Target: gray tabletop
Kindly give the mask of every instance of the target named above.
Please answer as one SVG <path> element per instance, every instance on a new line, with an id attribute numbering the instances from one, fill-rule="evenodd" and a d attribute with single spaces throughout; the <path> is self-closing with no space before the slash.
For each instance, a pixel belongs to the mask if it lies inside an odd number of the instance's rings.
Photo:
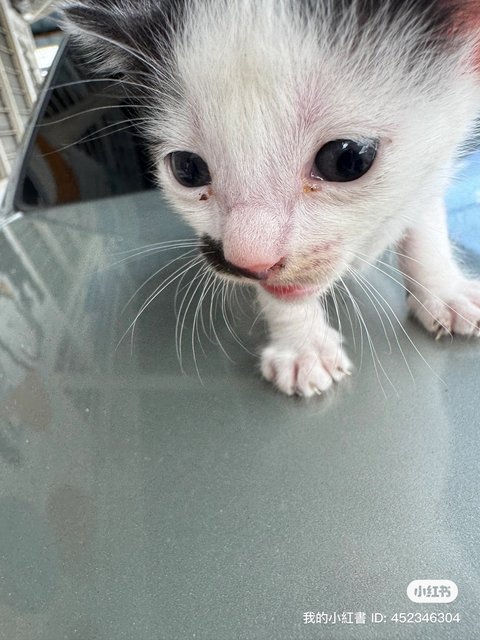
<path id="1" fill-rule="evenodd" d="M 354 288 L 375 348 L 373 356 L 365 333 L 348 304 L 341 304 L 340 319 L 357 372 L 329 395 L 308 401 L 283 397 L 260 379 L 257 354 L 266 332 L 248 289 L 213 300 L 205 297 L 193 337 L 196 358 L 192 357 L 192 327 L 201 291 L 193 277 L 176 280 L 156 297 L 137 321 L 133 338 L 128 330 L 146 296 L 190 258 L 178 259 L 183 248 L 133 257 L 127 252 L 154 242 L 191 236 L 153 192 L 19 216 L 3 227 L 0 237 L 0 634 L 1 640 L 83 640 L 367 638 L 475 639 L 479 637 L 479 439 L 478 391 L 480 344 L 465 340 L 435 342 L 407 317 L 403 290 L 393 279 L 372 268 L 368 276 L 387 301 L 386 312 L 375 310 L 363 291 Z M 406 587 L 414 579 L 455 581 L 460 594 L 452 604 L 415 604 L 407 598 Z M 480 273 L 480 264 L 472 242 L 472 218 L 463 211 L 454 227 L 469 250 L 463 256 Z M 403 622 L 395 613 L 458 613 L 457 622 Z M 195 294 L 183 327 L 181 367 L 176 346 L 190 294 Z M 148 277 L 163 266 L 164 270 L 133 295 Z"/>

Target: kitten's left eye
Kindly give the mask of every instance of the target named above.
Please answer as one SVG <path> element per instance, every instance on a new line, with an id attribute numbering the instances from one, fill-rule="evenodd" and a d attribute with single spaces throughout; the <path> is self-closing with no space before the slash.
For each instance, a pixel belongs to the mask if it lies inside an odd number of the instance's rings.
<path id="1" fill-rule="evenodd" d="M 199 156 L 191 152 L 185 151 L 177 151 L 170 154 L 169 159 L 172 172 L 176 180 L 182 185 L 189 188 L 193 188 L 207 185 L 211 183 L 211 178 L 208 167 L 204 160 Z"/>
<path id="2" fill-rule="evenodd" d="M 375 159 L 378 147 L 378 142 L 374 140 L 365 143 L 361 143 L 350 140 L 336 140 L 328 143 L 320 149 L 315 158 L 311 173 L 312 178 L 335 182 L 344 182 L 357 180 L 366 173 L 371 167 Z"/>

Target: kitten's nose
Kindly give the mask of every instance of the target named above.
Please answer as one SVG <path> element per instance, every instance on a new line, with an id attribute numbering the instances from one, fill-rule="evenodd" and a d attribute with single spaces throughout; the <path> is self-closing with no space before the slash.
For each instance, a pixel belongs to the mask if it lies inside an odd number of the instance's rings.
<path id="1" fill-rule="evenodd" d="M 283 258 L 275 262 L 265 262 L 259 263 L 255 262 L 243 261 L 231 263 L 233 267 L 246 276 L 258 280 L 265 280 L 275 272 L 283 268 Z"/>
<path id="2" fill-rule="evenodd" d="M 283 219 L 286 215 L 283 210 L 273 211 L 269 208 L 264 210 L 260 205 L 250 204 L 235 205 L 228 213 L 222 221 L 222 247 L 225 260 L 229 263 L 239 276 L 243 276 L 258 280 L 265 280 L 283 267 L 288 244 L 288 230 L 289 218 Z"/>

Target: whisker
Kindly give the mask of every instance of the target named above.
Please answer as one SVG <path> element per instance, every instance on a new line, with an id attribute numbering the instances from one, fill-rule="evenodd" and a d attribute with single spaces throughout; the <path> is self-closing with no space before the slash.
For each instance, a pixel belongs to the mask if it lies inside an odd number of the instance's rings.
<path id="1" fill-rule="evenodd" d="M 50 90 L 54 90 L 71 87 L 77 85 L 96 83 L 110 83 L 110 86 L 121 86 L 125 85 L 146 90 L 147 94 L 155 93 L 160 97 L 164 97 L 163 93 L 157 89 L 154 85 L 148 85 L 139 83 L 127 78 L 118 78 L 101 77 L 97 78 L 89 78 L 53 85 Z M 148 77 L 146 73 L 129 71 L 129 77 L 136 74 Z M 126 93 L 125 98 L 130 97 Z"/>
<path id="2" fill-rule="evenodd" d="M 401 281 L 395 278 L 377 265 L 366 260 L 357 255 L 355 257 L 371 267 L 374 268 L 399 285 L 420 304 L 431 317 L 438 322 L 439 326 L 441 326 L 448 335 L 452 336 L 451 332 L 444 326 L 415 294 Z M 422 284 L 396 268 L 383 262 L 382 264 L 395 270 L 402 276 L 423 289 L 438 301 L 441 301 L 448 308 L 456 313 L 460 317 L 473 326 L 475 326 L 466 318 L 465 318 L 429 289 Z"/>
<path id="3" fill-rule="evenodd" d="M 359 307 L 345 282 L 342 280 L 343 284 L 348 292 L 353 303 L 354 303 L 358 313 L 358 317 L 364 328 L 366 336 L 370 349 L 372 357 L 372 361 L 378 382 L 385 398 L 388 397 L 381 381 L 378 366 L 380 367 L 383 373 L 395 392 L 397 393 L 396 389 L 384 368 L 380 360 L 374 345 L 367 325 Z"/>
<path id="4" fill-rule="evenodd" d="M 351 334 L 353 342 L 354 351 L 356 352 L 357 350 L 355 331 L 352 318 L 349 307 L 341 289 L 341 288 L 337 281 L 332 288 L 332 295 L 334 295 L 333 289 L 336 288 L 345 309 L 348 317 L 351 330 Z"/>
<path id="5" fill-rule="evenodd" d="M 342 277 L 343 276 L 338 276 L 340 281 L 345 290 L 346 294 L 348 298 L 352 304 L 353 310 L 355 314 L 356 319 L 358 319 L 360 313 L 359 306 L 356 300 L 352 296 L 351 292 L 347 287 Z M 363 363 L 364 343 L 363 327 L 361 322 L 359 320 L 360 336 L 360 361 L 359 370 L 361 371 Z M 353 336 L 356 332 L 352 329 Z M 354 341 L 355 347 L 356 351 L 356 343 Z"/>
<path id="6" fill-rule="evenodd" d="M 401 252 L 389 248 L 386 249 L 387 252 L 399 257 L 410 260 L 412 262 L 414 262 L 422 266 L 426 266 L 426 263 Z"/>
<path id="7" fill-rule="evenodd" d="M 370 302 L 378 317 L 381 324 L 388 347 L 388 354 L 391 355 L 393 351 L 391 342 L 384 322 L 381 314 L 376 306 L 375 301 L 376 300 L 380 307 L 384 312 L 387 318 L 389 317 L 385 312 L 385 310 L 381 304 L 379 303 L 378 298 L 373 299 L 366 287 L 361 283 L 366 279 L 362 278 L 360 281 L 360 274 L 351 267 L 350 266 L 349 272 L 356 281 Z"/>
<path id="8" fill-rule="evenodd" d="M 359 285 L 365 293 L 371 302 L 373 307 L 376 308 L 375 301 L 371 298 L 370 293 L 374 298 L 385 315 L 389 323 L 392 330 L 398 347 L 406 366 L 412 380 L 415 384 L 415 379 L 412 372 L 404 352 L 402 348 L 395 329 L 390 317 L 379 299 L 380 294 L 376 288 L 359 272 L 353 275 Z M 389 347 L 389 353 L 392 354 L 392 347 L 386 331 L 386 328 L 377 310 L 377 312 L 383 327 L 385 335 L 387 339 Z M 388 305 L 394 316 L 398 324 L 402 327 L 401 322 L 393 311 L 391 306 Z M 382 296 L 380 297 L 386 302 L 385 298 Z M 361 285 L 363 281 L 365 286 Z"/>
<path id="9" fill-rule="evenodd" d="M 334 304 L 335 311 L 337 316 L 338 324 L 338 329 L 341 336 L 343 336 L 343 330 L 342 323 L 336 297 L 335 294 L 335 288 L 331 287 L 330 291 L 331 295 L 331 298 Z"/>
<path id="10" fill-rule="evenodd" d="M 165 249 L 178 248 L 178 247 L 183 248 L 189 244 L 196 246 L 200 245 L 198 239 L 194 238 L 188 238 L 186 239 L 178 239 L 153 243 L 118 252 L 112 252 L 110 255 L 116 256 L 123 255 L 130 253 L 133 253 L 137 251 L 163 249 L 165 246 Z"/>
<path id="11" fill-rule="evenodd" d="M 175 314 L 177 317 L 180 311 L 180 310 L 178 306 L 178 299 L 181 293 L 182 293 L 189 287 L 190 283 L 191 282 L 187 282 L 183 287 L 182 284 L 184 277 L 185 276 L 181 276 L 183 277 L 178 281 L 175 292 L 173 304 Z M 208 254 L 203 253 L 201 257 L 207 255 L 211 252 L 206 253 Z"/>
<path id="12" fill-rule="evenodd" d="M 142 111 L 146 111 L 151 110 L 152 112 L 156 112 L 156 108 L 141 104 L 124 103 L 115 105 L 109 104 L 97 107 L 94 107 L 73 113 L 67 116 L 53 120 L 44 121 L 35 125 L 35 129 L 39 129 L 54 126 L 70 120 L 76 117 L 80 117 L 92 113 L 109 110 L 116 109 L 141 108 Z"/>
<path id="13" fill-rule="evenodd" d="M 154 291 L 146 300 L 141 307 L 135 319 L 134 318 L 133 329 L 137 321 L 140 316 L 151 303 L 164 291 L 166 287 L 173 283 L 176 279 L 180 278 L 182 280 L 191 269 L 202 263 L 198 256 L 185 265 L 179 269 L 178 269 L 158 287 Z M 132 333 L 132 340 L 133 338 L 133 331 Z"/>
<path id="14" fill-rule="evenodd" d="M 222 304 L 222 312 L 226 327 L 233 338 L 238 345 L 245 351 L 250 355 L 255 356 L 257 354 L 252 353 L 240 339 L 234 329 L 228 317 L 227 302 L 226 294 L 229 286 L 235 286 L 235 284 L 229 281 L 226 281 L 222 290 L 221 296 Z"/>
<path id="15" fill-rule="evenodd" d="M 214 278 L 214 286 L 210 303 L 209 315 L 210 319 L 210 325 L 215 339 L 222 352 L 230 362 L 234 362 L 224 347 L 216 330 L 214 320 L 213 306 L 215 302 L 215 309 L 217 308 L 219 303 L 218 300 L 219 296 L 217 295 L 224 285 L 224 281 L 219 278 Z"/>
<path id="16" fill-rule="evenodd" d="M 157 270 L 146 279 L 135 291 L 124 306 L 121 312 L 123 314 L 132 301 L 145 286 L 153 279 L 166 269 L 172 264 L 178 261 L 189 257 L 192 253 L 196 253 L 194 249 L 192 249 L 174 258 Z"/>
<path id="17" fill-rule="evenodd" d="M 67 150 L 77 145 L 87 142 L 92 142 L 116 133 L 124 131 L 136 124 L 135 119 L 131 120 L 125 120 L 113 123 L 104 127 L 73 142 L 48 152 L 41 154 L 41 157 L 47 157 Z M 130 123 L 127 125 L 99 135 L 98 134 L 123 124 Z"/>
<path id="18" fill-rule="evenodd" d="M 259 310 L 257 314 L 255 316 L 250 326 L 249 330 L 249 334 L 251 334 L 252 333 L 255 326 L 259 320 L 259 319 L 263 317 L 263 310 L 260 304 L 259 306 Z"/>
<path id="19" fill-rule="evenodd" d="M 210 296 L 213 294 L 214 286 L 216 279 L 215 273 L 211 270 L 207 270 L 210 271 L 207 281 L 205 285 L 205 299 L 209 294 Z M 202 329 L 203 334 L 210 343 L 214 345 L 214 343 L 209 334 L 205 323 L 205 319 L 203 314 L 204 308 L 202 299 L 202 304 L 200 308 L 200 325 Z M 201 345 L 201 340 L 199 335 L 199 341 Z"/>
<path id="20" fill-rule="evenodd" d="M 203 289 L 200 294 L 194 314 L 193 319 L 191 339 L 192 354 L 193 356 L 195 367 L 199 379 L 203 384 L 201 376 L 199 371 L 196 353 L 195 342 L 195 336 L 197 337 L 200 347 L 205 355 L 201 341 L 201 338 L 198 329 L 198 315 L 201 308 L 207 292 L 206 284 L 210 281 L 211 275 L 205 266 L 203 275 L 197 288 L 192 296 L 192 301 L 199 287 L 203 284 Z"/>
<path id="21" fill-rule="evenodd" d="M 435 376 L 440 382 L 446 386 L 446 383 L 432 367 L 425 358 L 413 341 L 391 306 L 390 304 L 378 290 L 368 281 L 369 286 L 372 287 L 385 303 L 392 313 L 400 328 L 404 334 L 411 345 L 429 369 Z M 363 281 L 367 283 L 365 276 L 361 275 L 357 270 L 356 274 L 362 277 Z M 408 362 L 407 365 L 408 368 Z"/>
<path id="22" fill-rule="evenodd" d="M 149 255 L 159 254 L 169 250 L 175 250 L 192 247 L 192 252 L 196 245 L 180 245 L 176 246 L 168 247 L 163 248 L 139 251 L 138 253 L 134 253 L 104 267 L 96 269 L 91 273 L 101 273 L 103 272 L 121 265 L 128 264 L 133 261 L 146 256 Z M 185 253 L 181 255 L 187 255 Z"/>
<path id="23" fill-rule="evenodd" d="M 151 303 L 171 284 L 185 273 L 199 264 L 202 260 L 201 256 L 197 256 L 192 259 L 185 265 L 178 269 L 172 274 L 148 296 L 147 300 L 143 303 L 140 309 L 137 313 L 133 321 L 129 325 L 117 344 L 116 351 L 126 335 L 135 327 L 136 323 L 142 314 Z M 132 332 L 132 341 L 133 339 L 133 330 Z"/>
<path id="24" fill-rule="evenodd" d="M 176 343 L 177 356 L 182 373 L 185 375 L 185 371 L 183 365 L 183 346 L 182 348 L 184 330 L 188 312 L 197 291 L 202 283 L 205 273 L 203 269 L 206 268 L 202 265 L 203 268 L 193 277 L 189 283 L 179 309 L 178 321 L 176 327 L 176 335 L 175 339 Z M 197 280 L 199 280 L 191 295 L 187 304 L 185 304 L 187 297 L 194 286 Z M 196 361 L 196 357 L 195 352 L 193 353 L 195 366 L 200 379 L 201 379 L 198 369 L 198 365 Z M 184 308 L 183 317 L 182 316 L 182 311 Z"/>
<path id="25" fill-rule="evenodd" d="M 206 278 L 203 291 L 200 299 L 200 303 L 201 304 L 197 305 L 196 316 L 198 312 L 197 325 L 197 338 L 200 346 L 205 357 L 207 355 L 203 347 L 199 327 L 201 327 L 204 336 L 212 343 L 208 335 L 203 314 L 203 303 L 206 298 L 210 295 L 213 288 L 215 278 L 215 274 L 211 270 L 207 268 L 206 273 Z"/>
<path id="26" fill-rule="evenodd" d="M 396 267 L 379 259 L 375 261 L 391 269 L 410 282 L 414 285 L 419 287 L 424 290 L 433 298 L 444 305 L 458 316 L 464 320 L 474 328 L 477 328 L 476 324 L 472 322 L 460 314 L 457 310 L 452 307 L 444 300 L 430 289 L 414 278 Z M 407 288 L 404 283 L 394 278 L 378 267 L 380 272 L 394 280 L 398 284 L 404 288 L 407 293 L 411 295 L 444 330 L 449 335 L 453 337 L 451 332 L 442 324 L 438 320 L 435 316 L 410 289 Z M 371 267 L 376 265 L 368 263 Z"/>

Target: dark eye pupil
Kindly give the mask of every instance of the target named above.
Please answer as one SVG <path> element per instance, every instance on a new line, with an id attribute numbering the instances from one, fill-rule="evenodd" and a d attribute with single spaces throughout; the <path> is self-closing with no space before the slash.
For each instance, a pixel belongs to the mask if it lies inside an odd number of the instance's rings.
<path id="1" fill-rule="evenodd" d="M 366 173 L 371 167 L 376 156 L 378 145 L 377 141 L 371 141 L 367 143 L 361 143 L 349 140 L 336 140 L 326 144 L 317 154 L 312 170 L 311 177 L 328 181 L 337 182 L 343 182 L 352 181 L 358 179 Z"/>
<path id="2" fill-rule="evenodd" d="M 211 178 L 208 167 L 204 160 L 199 156 L 193 153 L 184 151 L 170 153 L 170 160 L 172 172 L 177 181 L 185 187 L 193 188 L 207 185 L 211 183 Z"/>
<path id="3" fill-rule="evenodd" d="M 355 176 L 361 173 L 363 166 L 363 159 L 361 155 L 357 153 L 352 149 L 348 149 L 339 156 L 337 163 L 337 170 L 339 174 L 347 176 Z"/>

